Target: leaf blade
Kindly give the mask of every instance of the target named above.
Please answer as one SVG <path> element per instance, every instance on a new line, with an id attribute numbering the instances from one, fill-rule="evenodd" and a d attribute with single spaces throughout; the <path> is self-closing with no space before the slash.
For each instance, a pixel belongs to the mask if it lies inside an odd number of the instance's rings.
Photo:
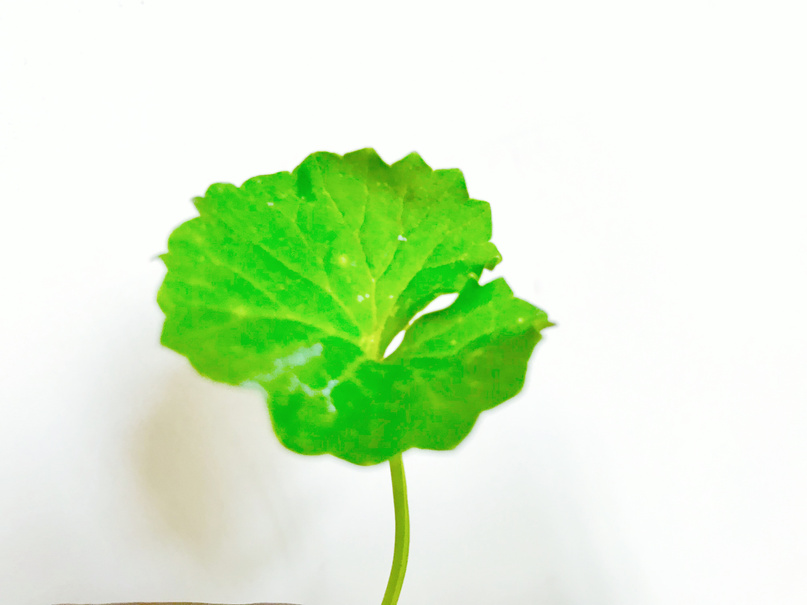
<path id="1" fill-rule="evenodd" d="M 450 449 L 468 435 L 480 413 L 514 396 L 522 388 L 528 361 L 544 327 L 551 325 L 543 311 L 516 297 L 501 278 L 483 286 L 477 284 L 483 269 L 491 269 L 502 259 L 491 238 L 490 205 L 470 198 L 460 170 L 433 170 L 415 153 L 389 166 L 370 148 L 340 156 L 322 152 L 309 155 L 294 171 L 251 178 L 240 187 L 217 183 L 195 202 L 200 215 L 179 226 L 169 238 L 165 277 L 157 300 L 166 317 L 160 342 L 187 357 L 199 373 L 224 383 L 259 388 L 266 397 L 274 429 L 283 445 L 302 454 L 330 454 L 360 465 L 380 463 L 408 448 Z M 452 306 L 409 323 L 413 316 L 441 294 L 459 292 Z M 401 346 L 390 357 L 381 358 L 391 339 L 402 329 L 407 330 Z"/>

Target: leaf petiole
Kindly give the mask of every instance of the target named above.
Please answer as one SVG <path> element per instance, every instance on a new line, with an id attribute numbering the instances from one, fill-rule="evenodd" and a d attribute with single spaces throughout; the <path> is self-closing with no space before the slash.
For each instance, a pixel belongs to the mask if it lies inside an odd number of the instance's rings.
<path id="1" fill-rule="evenodd" d="M 396 605 L 401 591 L 408 560 L 410 532 L 408 502 L 405 474 L 401 454 L 398 454 L 390 459 L 390 468 L 392 481 L 395 517 L 395 537 L 393 562 L 388 583 L 382 605 Z"/>

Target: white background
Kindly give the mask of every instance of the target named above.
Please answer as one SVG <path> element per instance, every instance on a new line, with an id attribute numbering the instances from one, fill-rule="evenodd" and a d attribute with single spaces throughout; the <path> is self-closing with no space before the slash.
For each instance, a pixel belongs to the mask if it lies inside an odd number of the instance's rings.
<path id="1" fill-rule="evenodd" d="M 303 458 L 278 446 L 259 396 L 202 380 L 179 355 L 157 345 L 163 317 L 154 300 L 165 269 L 157 259 L 172 228 L 196 214 L 189 200 L 211 184 L 291 169 L 313 150 L 343 153 L 371 145 L 390 163 L 416 149 L 433 168 L 461 167 L 472 196 L 492 203 L 495 240 L 505 259 L 498 269 L 518 294 L 545 309 L 557 324 L 537 348 L 522 395 L 483 416 L 471 436 L 453 453 L 411 452 L 406 456 L 412 521 L 411 563 L 399 605 L 683 605 L 802 604 L 807 602 L 807 179 L 807 24 L 799 1 L 553 2 L 171 2 L 112 0 L 105 2 L 1 2 L 0 22 L 0 605 L 133 600 L 286 601 L 308 605 L 379 604 L 392 557 L 392 504 L 387 467 L 359 468 L 328 457 Z"/>

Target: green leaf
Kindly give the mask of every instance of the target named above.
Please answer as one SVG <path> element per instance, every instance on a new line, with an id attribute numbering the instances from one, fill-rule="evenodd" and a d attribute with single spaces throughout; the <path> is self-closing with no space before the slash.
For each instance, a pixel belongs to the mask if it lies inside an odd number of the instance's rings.
<path id="1" fill-rule="evenodd" d="M 302 454 L 330 454 L 357 464 L 376 464 L 412 447 L 443 450 L 455 447 L 470 431 L 479 413 L 512 397 L 522 389 L 528 360 L 544 328 L 551 325 L 544 312 L 516 297 L 501 278 L 482 286 L 477 284 L 483 269 L 492 269 L 502 258 L 491 241 L 490 207 L 486 202 L 470 199 L 460 170 L 433 170 L 415 153 L 389 166 L 370 148 L 343 155 L 312 153 L 293 171 L 252 178 L 240 187 L 217 183 L 194 202 L 201 215 L 179 226 L 168 239 L 168 253 L 162 256 L 168 270 L 157 300 L 166 317 L 161 342 L 186 357 L 202 375 L 228 384 L 259 387 L 266 394 L 274 430 L 285 447 Z M 413 317 L 439 295 L 459 292 L 449 309 L 424 315 L 409 325 Z M 403 329 L 407 331 L 401 346 L 387 358 L 382 357 L 390 341 Z"/>

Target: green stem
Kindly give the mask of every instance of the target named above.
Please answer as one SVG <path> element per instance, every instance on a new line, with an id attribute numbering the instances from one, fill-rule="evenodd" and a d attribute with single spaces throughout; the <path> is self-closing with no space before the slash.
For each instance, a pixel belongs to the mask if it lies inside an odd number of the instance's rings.
<path id="1" fill-rule="evenodd" d="M 394 555 L 391 572 L 382 605 L 396 605 L 400 594 L 407 565 L 408 557 L 410 532 L 407 493 L 404 469 L 401 453 L 390 459 L 390 467 L 392 480 L 396 530 L 395 535 Z"/>

